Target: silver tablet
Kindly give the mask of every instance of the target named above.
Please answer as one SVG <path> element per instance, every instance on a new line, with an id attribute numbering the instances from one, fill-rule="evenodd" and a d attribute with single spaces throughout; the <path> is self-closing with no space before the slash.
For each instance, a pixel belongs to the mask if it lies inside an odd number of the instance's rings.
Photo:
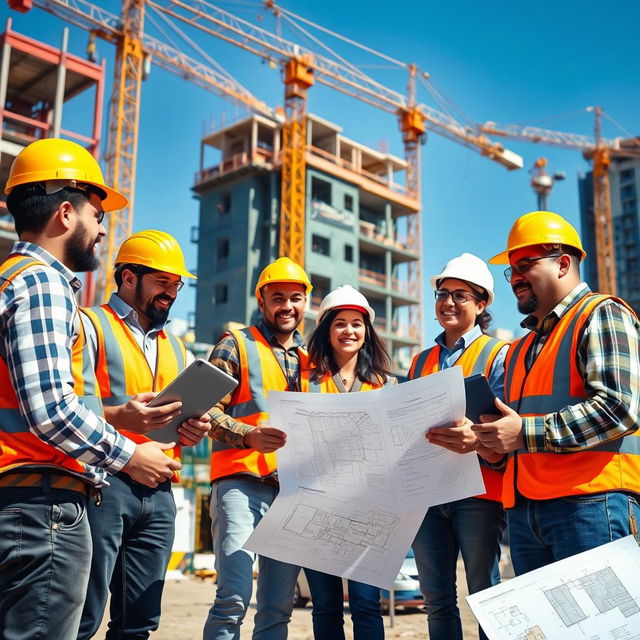
<path id="1" fill-rule="evenodd" d="M 148 403 L 148 406 L 159 406 L 177 401 L 182 401 L 181 413 L 170 422 L 158 429 L 151 431 L 146 434 L 149 438 L 159 442 L 179 442 L 178 428 L 186 419 L 200 417 L 237 386 L 237 382 L 234 378 L 203 359 L 196 359 L 162 391 Z"/>

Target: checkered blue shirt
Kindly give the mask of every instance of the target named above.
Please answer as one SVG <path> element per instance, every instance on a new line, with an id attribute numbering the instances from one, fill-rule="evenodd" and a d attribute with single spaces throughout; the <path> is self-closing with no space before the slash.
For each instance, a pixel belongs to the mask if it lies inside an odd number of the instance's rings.
<path id="1" fill-rule="evenodd" d="M 51 446 L 88 465 L 84 479 L 95 485 L 104 485 L 106 472 L 116 473 L 128 462 L 135 448 L 135 444 L 120 434 L 101 417 L 89 410 L 79 401 L 74 389 L 71 361 L 72 346 L 78 336 L 80 319 L 75 294 L 81 285 L 77 277 L 43 248 L 28 242 L 15 242 L 10 253 L 29 256 L 43 263 L 29 267 L 18 275 L 0 294 L 0 349 L 4 352 L 12 385 L 17 393 L 21 415 L 33 433 Z"/>

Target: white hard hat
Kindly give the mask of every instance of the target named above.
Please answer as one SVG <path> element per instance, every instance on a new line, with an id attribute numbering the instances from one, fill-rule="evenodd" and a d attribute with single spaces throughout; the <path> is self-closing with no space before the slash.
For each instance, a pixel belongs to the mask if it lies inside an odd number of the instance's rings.
<path id="1" fill-rule="evenodd" d="M 442 272 L 430 278 L 430 283 L 434 289 L 438 289 L 438 283 L 447 278 L 453 278 L 466 281 L 470 284 L 484 289 L 487 293 L 488 297 L 487 306 L 493 303 L 494 297 L 494 281 L 486 263 L 478 257 L 469 253 L 464 253 L 447 262 Z"/>
<path id="2" fill-rule="evenodd" d="M 331 310 L 341 308 L 354 309 L 362 312 L 368 314 L 370 322 L 373 324 L 375 317 L 375 312 L 369 304 L 365 296 L 350 285 L 341 285 L 325 296 L 320 305 L 315 325 L 319 324 L 325 314 Z"/>

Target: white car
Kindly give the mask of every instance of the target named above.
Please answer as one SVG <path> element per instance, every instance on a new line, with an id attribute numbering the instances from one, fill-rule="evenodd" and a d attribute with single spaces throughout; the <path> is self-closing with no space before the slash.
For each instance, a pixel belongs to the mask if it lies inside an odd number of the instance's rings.
<path id="1" fill-rule="evenodd" d="M 413 550 L 410 548 L 407 554 L 394 583 L 394 597 L 396 606 L 409 607 L 422 607 L 424 600 L 419 587 L 418 574 Z M 304 571 L 301 571 L 296 584 L 294 595 L 294 607 L 305 607 L 311 598 L 309 586 Z M 388 606 L 389 601 L 389 591 L 381 589 L 381 605 Z M 347 581 L 343 579 L 344 598 L 348 601 Z"/>

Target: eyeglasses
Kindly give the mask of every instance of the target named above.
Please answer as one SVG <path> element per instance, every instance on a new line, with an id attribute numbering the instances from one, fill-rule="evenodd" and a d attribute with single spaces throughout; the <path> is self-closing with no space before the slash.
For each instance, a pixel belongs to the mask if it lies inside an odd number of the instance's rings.
<path id="1" fill-rule="evenodd" d="M 181 280 L 174 282 L 164 279 L 151 276 L 150 275 L 150 279 L 158 286 L 162 288 L 167 289 L 173 288 L 177 293 L 183 287 L 185 283 Z M 151 274 L 140 274 L 142 276 Z"/>
<path id="2" fill-rule="evenodd" d="M 506 280 L 510 282 L 513 271 L 521 275 L 529 271 L 533 267 L 533 263 L 540 260 L 559 257 L 564 254 L 551 254 L 546 256 L 530 257 L 523 258 L 512 266 L 505 269 L 504 274 Z"/>
<path id="3" fill-rule="evenodd" d="M 434 291 L 434 295 L 437 302 L 446 302 L 450 295 L 454 303 L 463 304 L 467 302 L 471 299 L 480 300 L 480 298 L 464 290 L 458 290 L 450 291 L 446 289 L 439 289 Z"/>

